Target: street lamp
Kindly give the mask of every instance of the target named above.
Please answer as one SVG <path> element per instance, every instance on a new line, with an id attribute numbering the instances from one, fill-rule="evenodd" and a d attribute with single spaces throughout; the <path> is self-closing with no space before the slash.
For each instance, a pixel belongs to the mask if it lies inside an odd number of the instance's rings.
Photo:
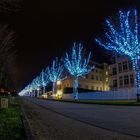
<path id="1" fill-rule="evenodd" d="M 62 93 L 61 81 L 59 81 L 61 80 L 57 81 L 56 85 L 57 83 L 57 88 L 56 97 L 57 99 L 61 99 L 62 97 L 63 91 Z"/>

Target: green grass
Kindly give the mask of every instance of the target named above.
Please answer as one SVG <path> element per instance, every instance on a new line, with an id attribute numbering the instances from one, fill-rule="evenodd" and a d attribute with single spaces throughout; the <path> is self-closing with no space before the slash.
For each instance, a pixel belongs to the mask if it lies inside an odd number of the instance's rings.
<path id="1" fill-rule="evenodd" d="M 78 103 L 91 104 L 106 105 L 116 105 L 131 106 L 140 106 L 140 102 L 136 102 L 136 100 L 109 100 L 105 101 L 101 100 L 63 100 L 65 99 L 60 100 L 52 99 L 48 99 L 54 101 L 67 102 Z"/>
<path id="2" fill-rule="evenodd" d="M 21 111 L 19 102 L 17 98 L 13 99 L 12 103 L 10 103 L 8 109 L 0 109 L 0 140 L 26 140 L 26 137 L 24 128 L 21 117 Z"/>

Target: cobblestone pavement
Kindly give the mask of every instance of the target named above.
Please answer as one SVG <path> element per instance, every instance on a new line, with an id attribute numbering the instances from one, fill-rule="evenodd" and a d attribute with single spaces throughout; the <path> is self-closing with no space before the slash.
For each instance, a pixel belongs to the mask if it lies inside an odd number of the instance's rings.
<path id="1" fill-rule="evenodd" d="M 82 122 L 76 120 L 76 119 L 68 117 L 61 115 L 58 111 L 58 113 L 52 110 L 49 110 L 49 108 L 44 108 L 38 105 L 37 104 L 39 102 L 44 101 L 42 102 L 47 102 L 48 101 L 35 99 L 31 99 L 23 98 L 22 101 L 22 105 L 30 126 L 31 127 L 31 131 L 35 139 L 36 140 L 125 140 L 123 139 L 130 140 L 136 140 L 140 139 L 138 136 L 138 138 L 134 136 L 125 135 L 120 133 L 111 131 L 104 129 L 99 128 Z M 36 105 L 35 103 L 34 105 L 33 100 L 35 101 L 36 100 Z M 54 104 L 54 101 L 51 103 Z M 59 103 L 57 104 L 62 104 L 60 103 Z M 50 100 L 49 103 L 51 102 Z"/>

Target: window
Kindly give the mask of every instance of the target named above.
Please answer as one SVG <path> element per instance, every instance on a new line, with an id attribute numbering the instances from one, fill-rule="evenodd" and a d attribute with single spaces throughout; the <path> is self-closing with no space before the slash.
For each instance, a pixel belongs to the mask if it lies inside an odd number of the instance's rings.
<path id="1" fill-rule="evenodd" d="M 88 85 L 86 85 L 85 88 L 88 89 Z"/>
<path id="2" fill-rule="evenodd" d="M 98 87 L 96 87 L 96 90 L 98 90 Z"/>
<path id="3" fill-rule="evenodd" d="M 132 62 L 130 61 L 128 62 L 129 66 L 129 70 L 132 70 Z"/>
<path id="4" fill-rule="evenodd" d="M 100 81 L 102 81 L 102 77 L 100 77 Z"/>
<path id="5" fill-rule="evenodd" d="M 124 78 L 124 85 L 128 85 L 129 84 L 129 80 L 128 75 L 125 75 Z"/>
<path id="6" fill-rule="evenodd" d="M 113 87 L 116 88 L 117 86 L 117 80 L 115 80 L 117 79 L 113 80 Z"/>
<path id="7" fill-rule="evenodd" d="M 127 71 L 128 69 L 127 65 L 127 61 L 124 61 L 123 64 L 123 71 Z"/>
<path id="8" fill-rule="evenodd" d="M 96 76 L 96 80 L 98 81 L 98 76 Z"/>
<path id="9" fill-rule="evenodd" d="M 98 72 L 98 70 L 95 71 Z"/>
<path id="10" fill-rule="evenodd" d="M 133 74 L 130 74 L 130 84 L 134 84 L 134 78 Z"/>
<path id="11" fill-rule="evenodd" d="M 88 75 L 86 75 L 86 79 L 88 79 Z"/>
<path id="12" fill-rule="evenodd" d="M 123 77 L 121 75 L 119 78 L 119 86 L 122 87 L 123 85 Z"/>
<path id="13" fill-rule="evenodd" d="M 110 81 L 108 80 L 110 79 L 106 78 L 106 82 Z"/>
<path id="14" fill-rule="evenodd" d="M 92 86 L 91 89 L 94 90 L 94 86 Z"/>
<path id="15" fill-rule="evenodd" d="M 111 74 L 116 75 L 117 73 L 117 71 L 115 67 L 112 69 L 112 71 L 113 73 Z"/>
<path id="16" fill-rule="evenodd" d="M 120 63 L 118 63 L 118 68 L 120 74 L 122 71 L 122 64 Z"/>
<path id="17" fill-rule="evenodd" d="M 100 87 L 101 92 L 102 91 L 102 87 Z"/>
<path id="18" fill-rule="evenodd" d="M 91 79 L 94 80 L 94 75 L 91 75 Z"/>

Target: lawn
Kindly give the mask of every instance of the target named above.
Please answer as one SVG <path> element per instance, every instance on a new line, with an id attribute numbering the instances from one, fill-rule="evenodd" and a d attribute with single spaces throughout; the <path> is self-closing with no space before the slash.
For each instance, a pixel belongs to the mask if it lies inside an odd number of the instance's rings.
<path id="1" fill-rule="evenodd" d="M 12 100 L 12 103 L 10 103 L 8 109 L 0 109 L 0 140 L 26 140 L 26 137 L 24 127 L 22 121 L 21 112 L 20 103 L 19 105 L 19 100 L 16 98 Z"/>

